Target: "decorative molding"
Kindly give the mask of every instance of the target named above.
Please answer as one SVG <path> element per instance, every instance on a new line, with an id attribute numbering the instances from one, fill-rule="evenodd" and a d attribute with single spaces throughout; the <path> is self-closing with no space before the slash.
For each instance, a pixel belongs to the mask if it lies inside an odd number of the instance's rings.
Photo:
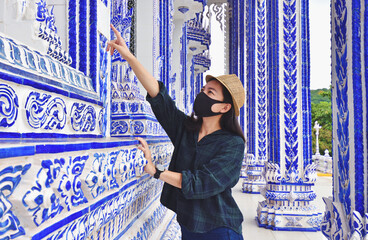
<path id="1" fill-rule="evenodd" d="M 298 44 L 297 39 L 297 12 L 296 0 L 284 0 L 283 5 L 284 9 L 283 14 L 284 33 L 283 38 L 284 57 L 283 58 L 284 70 L 283 74 L 284 78 L 284 94 L 285 98 L 284 103 L 284 107 L 285 115 L 284 113 L 285 129 L 285 163 L 287 180 L 293 182 L 297 182 L 299 173 L 298 166 L 299 152 L 298 154 L 299 143 L 298 139 L 299 133 L 297 104 L 298 100 L 297 93 L 298 86 L 297 81 L 298 76 L 297 61 L 298 57 L 297 52 L 297 48 Z M 291 175 L 295 175 L 294 179 L 289 177 Z"/>
<path id="2" fill-rule="evenodd" d="M 4 84 L 0 84 L 0 127 L 10 127 L 14 124 L 17 119 L 18 115 L 18 109 L 19 107 L 18 98 L 15 92 L 11 86 Z"/>
<path id="3" fill-rule="evenodd" d="M 243 162 L 244 167 L 241 172 L 241 176 L 243 179 L 243 185 L 242 189 L 244 193 L 260 193 L 266 185 L 266 182 L 264 176 L 264 169 L 265 163 L 268 161 L 265 159 L 258 159 L 256 160 L 253 154 L 247 154 L 246 157 Z"/>
<path id="4" fill-rule="evenodd" d="M 256 157 L 262 159 L 267 159 L 267 119 L 267 95 L 266 72 L 266 12 L 266 4 L 265 0 L 257 2 L 257 36 L 256 40 L 257 46 L 257 58 L 256 62 L 257 66 L 256 69 L 257 83 L 256 96 L 255 96 L 257 104 L 256 116 L 257 118 L 256 124 L 257 128 L 257 142 Z"/>
<path id="5" fill-rule="evenodd" d="M 31 127 L 37 129 L 42 128 L 46 130 L 52 130 L 56 129 L 61 130 L 65 127 L 67 114 L 65 102 L 61 98 L 57 97 L 53 97 L 49 94 L 36 92 L 31 92 L 28 97 L 25 105 L 27 121 Z"/>
<path id="6" fill-rule="evenodd" d="M 323 220 L 321 224 L 321 230 L 324 235 L 327 239 L 350 239 L 350 235 L 351 233 L 348 226 L 349 226 L 348 220 L 344 217 L 345 213 L 343 204 L 334 202 L 331 197 L 327 198 L 323 198 L 326 205 L 326 211 Z M 359 224 L 355 226 L 359 229 Z M 362 239 L 361 237 L 357 239 Z"/>
<path id="7" fill-rule="evenodd" d="M 88 202 L 83 192 L 81 187 L 82 183 L 80 176 L 84 169 L 87 159 L 88 161 L 89 155 L 84 155 L 86 156 L 69 157 L 69 162 L 70 163 L 66 162 L 65 170 L 61 174 L 58 190 L 64 200 L 64 204 L 69 212 L 71 210 L 71 206 L 75 207 Z"/>
<path id="8" fill-rule="evenodd" d="M 71 109 L 70 115 L 71 117 L 71 124 L 74 131 L 91 132 L 95 130 L 96 124 L 96 112 L 94 108 L 90 105 L 87 106 L 86 104 L 82 103 L 74 103 Z"/>
<path id="9" fill-rule="evenodd" d="M 87 0 L 79 0 L 78 3 L 78 20 L 77 24 L 78 32 L 78 54 L 77 69 L 84 73 L 86 76 L 87 74 L 87 64 L 89 60 L 88 58 L 88 54 L 89 50 L 87 47 L 88 41 L 87 43 L 88 36 L 87 29 L 88 23 L 87 8 L 88 10 L 87 4 Z M 92 61 L 96 61 L 93 58 Z M 96 0 L 93 1 L 96 2 Z"/>
<path id="10" fill-rule="evenodd" d="M 259 193 L 266 183 L 262 174 L 264 165 L 267 161 L 267 132 L 268 128 L 267 123 L 267 93 L 266 70 L 267 70 L 266 59 L 266 1 L 256 1 L 253 6 L 251 2 L 246 3 L 246 12 L 248 20 L 246 25 L 247 55 L 247 106 L 246 105 L 248 123 L 247 128 L 248 145 L 247 150 L 248 153 L 245 162 L 246 168 L 244 172 L 243 192 L 250 193 Z"/>
<path id="11" fill-rule="evenodd" d="M 117 0 L 112 0 L 111 19 L 111 23 L 120 33 L 129 48 L 131 45 L 131 35 L 132 19 L 134 8 L 128 8 L 128 4 L 129 0 L 125 0 L 121 1 Z M 118 52 L 114 50 L 113 56 L 112 54 L 111 61 L 112 63 L 119 62 L 125 62 L 126 60 L 122 58 Z M 114 38 L 114 34 L 112 30 L 111 29 L 111 34 L 113 40 Z"/>
<path id="12" fill-rule="evenodd" d="M 106 153 L 95 153 L 91 171 L 89 173 L 86 178 L 85 182 L 92 194 L 93 198 L 95 198 L 101 194 L 106 190 L 110 190 L 119 187 L 115 176 L 116 172 L 114 171 L 119 151 L 114 152 Z"/>
<path id="13" fill-rule="evenodd" d="M 47 42 L 48 47 L 47 54 L 59 61 L 65 64 L 69 65 L 72 63 L 72 59 L 66 51 L 62 50 L 62 45 L 61 40 L 57 33 L 57 29 L 55 24 L 54 7 L 51 8 L 51 10 L 48 9 L 46 0 L 36 0 L 33 4 L 37 5 L 36 10 L 35 20 L 38 22 L 37 29 L 35 29 L 36 35 L 40 38 Z M 23 7 L 25 4 L 23 2 Z"/>
<path id="14" fill-rule="evenodd" d="M 215 15 L 215 18 L 218 23 L 219 21 L 221 31 L 225 31 L 225 12 L 225 7 L 226 3 L 215 3 L 210 5 L 210 10 L 209 12 L 211 15 L 212 11 Z"/>
<path id="15" fill-rule="evenodd" d="M 65 158 L 59 158 L 61 159 L 47 160 L 43 160 L 41 163 L 41 167 L 39 171 L 36 176 L 36 180 L 34 185 L 25 194 L 22 199 L 23 205 L 32 216 L 33 221 L 36 226 L 39 226 L 49 219 L 53 218 L 61 212 L 62 212 L 64 208 L 61 203 L 61 199 L 57 197 L 57 187 L 53 184 L 59 176 L 61 171 L 65 164 Z"/>
<path id="16" fill-rule="evenodd" d="M 267 200 L 259 203 L 257 210 L 257 220 L 260 227 L 266 227 L 275 230 L 304 231 L 319 231 L 322 218 L 322 214 L 317 211 L 317 208 L 309 203 L 315 199 L 316 195 L 312 189 L 312 185 L 290 185 L 268 184 L 266 188 L 262 193 Z"/>
<path id="17" fill-rule="evenodd" d="M 100 92 L 100 99 L 103 104 L 103 109 L 100 111 L 99 116 L 99 123 L 101 134 L 106 137 L 107 126 L 108 122 L 108 110 L 110 103 L 111 105 L 110 99 L 108 99 L 108 85 L 109 73 L 112 71 L 109 71 L 109 57 L 108 52 L 106 52 L 107 43 L 107 39 L 104 35 L 100 34 L 99 37 L 99 55 L 100 59 L 98 79 L 99 80 Z"/>
<path id="18" fill-rule="evenodd" d="M 0 58 L 11 70 L 8 71 L 17 73 L 23 75 L 21 70 L 25 69 L 24 77 L 28 76 L 32 73 L 36 73 L 49 80 L 43 81 L 48 85 L 51 79 L 57 79 L 58 84 L 51 84 L 59 87 L 60 83 L 76 87 L 89 92 L 94 92 L 92 80 L 80 72 L 47 56 L 41 54 L 15 42 L 15 41 L 0 34 Z M 5 71 L 8 68 L 4 68 Z"/>
<path id="19" fill-rule="evenodd" d="M 204 53 L 195 55 L 193 57 L 193 61 L 194 69 L 196 74 L 203 73 L 209 69 L 211 65 L 211 61 L 208 50 L 207 52 L 206 50 Z"/>
<path id="20" fill-rule="evenodd" d="M 108 7 L 107 4 L 108 4 L 108 0 L 99 0 L 104 3 L 103 4 L 107 7 Z"/>
<path id="21" fill-rule="evenodd" d="M 0 195 L 0 207 L 1 211 L 0 224 L 1 224 L 0 231 L 0 237 L 3 239 L 14 239 L 26 234 L 25 233 L 25 229 L 21 226 L 18 218 L 14 214 L 12 210 L 13 204 L 9 200 L 9 198 L 12 194 L 19 184 L 22 177 L 28 171 L 32 164 L 27 164 L 23 166 L 19 165 L 6 167 L 0 171 L 0 184 L 1 188 Z"/>
<path id="22" fill-rule="evenodd" d="M 134 223 L 138 224 L 140 222 L 136 222 L 136 217 L 143 213 L 147 212 L 153 201 L 157 201 L 157 195 L 162 187 L 162 183 L 150 179 L 146 179 L 136 183 L 133 188 L 131 187 L 128 189 L 123 191 L 118 195 L 107 201 L 100 204 L 88 214 L 86 214 L 62 228 L 55 233 L 49 235 L 48 239 L 59 239 L 70 235 L 80 237 L 90 237 L 94 239 L 101 237 L 104 239 L 112 239 L 122 237 L 131 226 L 130 225 Z M 154 226 L 158 226 L 167 209 L 160 205 L 150 214 L 151 217 L 146 220 L 143 224 L 147 228 L 141 227 L 134 228 L 136 232 L 134 235 L 140 237 L 146 236 L 140 239 L 147 239 L 151 234 L 148 230 L 153 230 Z"/>
<path id="23" fill-rule="evenodd" d="M 350 215 L 351 211 L 350 184 L 349 164 L 350 154 L 349 131 L 350 124 L 348 94 L 348 86 L 347 82 L 348 78 L 347 69 L 348 64 L 347 53 L 347 14 L 348 14 L 345 0 L 336 0 L 332 2 L 334 30 L 337 33 L 333 35 L 334 48 L 333 49 L 333 61 L 336 77 L 337 77 L 335 86 L 336 88 L 336 93 L 335 104 L 337 111 L 336 115 L 338 123 L 337 128 L 337 148 L 335 148 L 338 154 L 337 165 L 337 169 L 339 177 L 338 180 L 338 186 L 339 190 L 338 197 L 339 201 L 343 204 L 346 215 Z"/>
<path id="24" fill-rule="evenodd" d="M 168 225 L 165 232 L 164 233 L 161 237 L 161 240 L 180 240 L 181 238 L 181 228 L 176 218 L 176 213 Z"/>
<path id="25" fill-rule="evenodd" d="M 148 163 L 141 151 L 134 147 L 118 146 L 112 149 L 104 143 L 102 150 L 98 151 L 91 149 L 84 155 L 76 154 L 71 156 L 66 152 L 62 152 L 62 156 L 44 160 L 37 164 L 32 165 L 32 172 L 37 172 L 35 180 L 28 181 L 23 184 L 22 189 L 27 189 L 20 198 L 23 207 L 27 210 L 24 214 L 22 209 L 17 208 L 15 215 L 10 211 L 12 204 L 17 198 L 12 197 L 11 202 L 7 200 L 20 180 L 21 176 L 25 174 L 31 165 L 8 167 L 0 172 L 0 184 L 2 181 L 4 188 L 0 195 L 0 203 L 5 201 L 7 215 L 3 215 L 0 221 L 12 217 L 20 233 L 29 237 L 29 227 L 37 226 L 32 232 L 32 239 L 40 239 L 47 236 L 47 239 L 57 239 L 71 235 L 76 236 L 95 237 L 105 230 L 104 237 L 109 239 L 123 235 L 127 232 L 137 231 L 138 236 L 144 232 L 146 239 L 152 234 L 153 228 L 159 225 L 167 209 L 159 204 L 158 199 L 163 183 L 152 178 L 144 172 L 144 166 Z M 154 164 L 161 164 L 167 167 L 174 147 L 166 140 L 155 143 L 149 142 Z M 137 220 L 137 216 L 142 216 L 143 212 L 147 217 L 145 221 L 146 228 L 131 228 L 131 224 Z M 21 227 L 16 215 L 22 216 L 22 223 L 26 223 L 25 228 Z M 15 234 L 15 228 L 6 230 L 3 234 Z M 149 206 L 158 204 L 158 207 L 152 213 Z M 41 230 L 37 231 L 39 226 L 43 226 Z M 11 181 L 13 186 L 6 185 Z M 83 150 L 75 146 L 79 151 Z"/>
<path id="26" fill-rule="evenodd" d="M 129 123 L 128 125 L 127 121 L 112 121 L 111 126 L 111 134 L 114 135 L 118 135 L 127 133 L 129 129 Z"/>

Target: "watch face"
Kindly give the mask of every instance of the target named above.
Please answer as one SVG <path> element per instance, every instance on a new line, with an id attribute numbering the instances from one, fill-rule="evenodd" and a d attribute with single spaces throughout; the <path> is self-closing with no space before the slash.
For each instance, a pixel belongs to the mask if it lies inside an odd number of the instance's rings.
<path id="1" fill-rule="evenodd" d="M 159 164 L 157 164 L 156 167 L 158 170 L 163 171 L 164 171 L 164 169 L 163 165 Z"/>

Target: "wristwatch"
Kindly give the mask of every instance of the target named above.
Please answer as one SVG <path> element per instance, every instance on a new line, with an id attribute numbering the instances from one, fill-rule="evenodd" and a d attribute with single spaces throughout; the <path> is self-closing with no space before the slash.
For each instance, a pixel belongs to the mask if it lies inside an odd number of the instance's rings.
<path id="1" fill-rule="evenodd" d="M 163 166 L 159 164 L 158 164 L 155 166 L 156 172 L 153 177 L 156 179 L 159 179 L 161 173 L 165 170 Z"/>

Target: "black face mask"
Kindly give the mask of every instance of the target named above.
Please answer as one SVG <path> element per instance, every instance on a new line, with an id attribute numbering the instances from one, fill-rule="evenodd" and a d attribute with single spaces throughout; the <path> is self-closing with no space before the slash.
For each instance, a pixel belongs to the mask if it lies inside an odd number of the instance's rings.
<path id="1" fill-rule="evenodd" d="M 207 117 L 214 116 L 222 114 L 223 113 L 218 112 L 216 113 L 211 110 L 212 105 L 216 104 L 217 103 L 224 103 L 224 102 L 216 100 L 213 99 L 207 96 L 204 92 L 200 92 L 196 97 L 196 98 L 194 102 L 193 109 L 195 113 L 198 117 Z"/>

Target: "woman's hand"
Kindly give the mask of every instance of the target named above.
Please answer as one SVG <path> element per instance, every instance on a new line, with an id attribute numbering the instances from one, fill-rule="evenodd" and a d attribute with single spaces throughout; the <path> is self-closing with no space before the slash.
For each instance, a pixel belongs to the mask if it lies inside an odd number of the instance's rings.
<path id="1" fill-rule="evenodd" d="M 116 39 L 111 41 L 106 44 L 108 44 L 106 50 L 106 51 L 110 51 L 110 53 L 112 56 L 115 49 L 116 49 L 125 60 L 127 60 L 132 56 L 133 56 L 126 44 L 120 33 L 118 31 L 111 23 L 110 25 L 111 29 L 112 29 L 116 36 Z"/>
<path id="2" fill-rule="evenodd" d="M 135 139 L 140 140 L 141 146 L 138 146 L 138 149 L 142 150 L 144 154 L 144 156 L 148 162 L 146 166 L 144 167 L 144 171 L 151 175 L 152 176 L 156 173 L 156 169 L 152 161 L 151 152 L 147 143 L 145 140 L 139 137 Z"/>
<path id="3" fill-rule="evenodd" d="M 118 31 L 111 25 L 110 25 L 116 36 L 116 39 L 111 41 L 107 43 L 106 51 L 110 51 L 110 54 L 113 55 L 114 50 L 117 50 L 120 54 L 129 64 L 136 76 L 148 93 L 152 98 L 156 96 L 159 92 L 159 85 L 156 79 L 152 75 L 151 73 L 146 70 L 143 66 L 135 57 L 130 51 L 125 42 Z"/>

